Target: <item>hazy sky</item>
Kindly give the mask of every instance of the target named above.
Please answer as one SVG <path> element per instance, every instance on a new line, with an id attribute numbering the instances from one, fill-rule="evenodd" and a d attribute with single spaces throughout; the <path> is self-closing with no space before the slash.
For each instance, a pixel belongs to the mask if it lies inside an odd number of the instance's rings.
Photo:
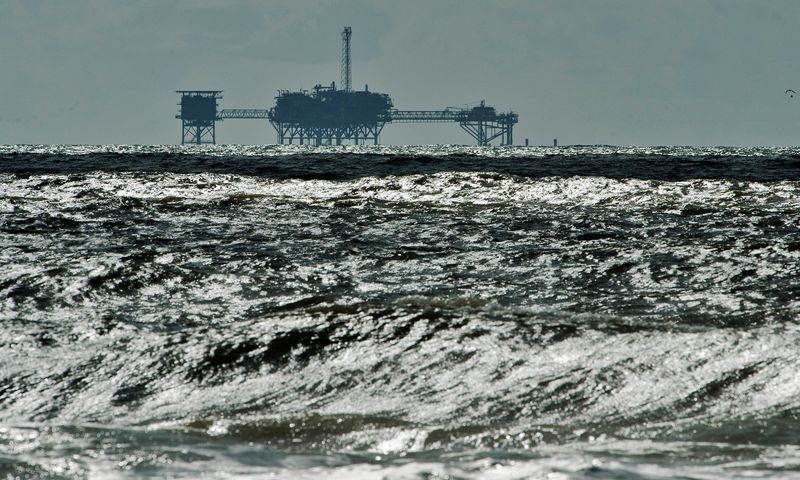
<path id="1" fill-rule="evenodd" d="M 800 99 L 783 95 L 787 88 L 799 89 L 800 1 L 794 0 L 311 0 L 264 1 L 156 0 L 0 0 L 0 143 L 113 143 L 172 144 L 180 142 L 180 122 L 175 118 L 178 89 L 224 89 L 221 108 L 271 107 L 278 89 L 296 89 L 339 80 L 340 32 L 345 24 L 353 27 L 353 86 L 390 94 L 399 109 L 436 109 L 485 101 L 493 106 L 521 114 L 514 140 L 542 144 L 558 138 L 561 144 L 700 145 L 800 145 Z M 471 139 L 455 125 L 387 125 L 382 143 L 471 143 Z M 268 123 L 252 120 L 227 120 L 218 126 L 218 143 L 274 143 L 276 135 Z"/>

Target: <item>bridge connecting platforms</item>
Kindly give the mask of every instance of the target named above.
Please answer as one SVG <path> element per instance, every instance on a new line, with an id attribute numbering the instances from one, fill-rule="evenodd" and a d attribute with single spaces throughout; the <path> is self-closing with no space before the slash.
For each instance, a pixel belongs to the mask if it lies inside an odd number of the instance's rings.
<path id="1" fill-rule="evenodd" d="M 276 130 L 278 143 L 283 144 L 304 144 L 325 145 L 341 144 L 345 140 L 364 143 L 371 140 L 374 144 L 378 144 L 378 136 L 386 124 L 397 123 L 409 124 L 456 123 L 473 137 L 479 145 L 484 146 L 499 138 L 502 145 L 511 145 L 513 141 L 513 127 L 518 121 L 518 115 L 514 112 L 497 114 L 492 107 L 487 107 L 483 103 L 478 107 L 467 109 L 422 110 L 393 110 L 377 116 L 375 122 L 338 125 L 309 125 L 302 122 L 288 122 L 278 119 L 273 109 L 223 109 L 218 112 L 216 119 L 220 121 L 228 119 L 245 119 L 268 120 Z"/>

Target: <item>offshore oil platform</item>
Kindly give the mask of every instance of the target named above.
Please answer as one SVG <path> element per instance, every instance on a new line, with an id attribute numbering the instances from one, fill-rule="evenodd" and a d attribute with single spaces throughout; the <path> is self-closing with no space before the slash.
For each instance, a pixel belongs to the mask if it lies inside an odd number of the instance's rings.
<path id="1" fill-rule="evenodd" d="M 345 140 L 356 144 L 379 143 L 379 136 L 385 125 L 391 123 L 457 123 L 481 146 L 487 146 L 499 138 L 501 145 L 513 145 L 513 127 L 519 120 L 515 112 L 500 113 L 483 102 L 478 106 L 466 109 L 447 108 L 443 110 L 396 110 L 389 95 L 370 91 L 367 87 L 358 91 L 352 90 L 351 45 L 352 29 L 346 26 L 342 33 L 341 78 L 340 89 L 334 82 L 327 86 L 317 85 L 310 91 L 305 90 L 295 91 L 281 90 L 275 100 L 275 105 L 269 109 L 219 109 L 218 101 L 222 98 L 222 90 L 180 90 L 175 93 L 181 94 L 180 110 L 176 117 L 182 121 L 182 144 L 216 144 L 216 122 L 231 119 L 247 119 L 268 120 L 277 133 L 277 142 L 281 144 L 342 145 Z"/>

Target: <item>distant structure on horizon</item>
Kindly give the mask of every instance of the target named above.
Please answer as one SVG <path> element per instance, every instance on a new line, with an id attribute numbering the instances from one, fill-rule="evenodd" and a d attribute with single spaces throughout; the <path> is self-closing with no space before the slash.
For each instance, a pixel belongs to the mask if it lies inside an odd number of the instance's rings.
<path id="1" fill-rule="evenodd" d="M 515 112 L 497 113 L 494 107 L 486 105 L 483 101 L 477 106 L 468 109 L 420 110 L 396 110 L 388 94 L 370 92 L 368 86 L 358 91 L 352 91 L 351 41 L 352 29 L 346 26 L 342 32 L 341 79 L 340 89 L 333 81 L 329 86 L 316 85 L 311 91 L 280 90 L 271 109 L 217 109 L 222 90 L 177 90 L 181 97 L 180 110 L 176 117 L 182 121 L 182 144 L 216 144 L 216 122 L 228 119 L 249 119 L 268 120 L 275 130 L 278 144 L 342 145 L 345 140 L 357 145 L 371 142 L 377 145 L 381 131 L 387 123 L 457 123 L 482 146 L 487 146 L 499 137 L 501 145 L 513 145 L 513 127 L 519 120 Z"/>
<path id="2" fill-rule="evenodd" d="M 222 91 L 206 90 L 181 90 L 175 93 L 181 93 L 180 112 L 176 117 L 182 120 L 182 144 L 190 143 L 197 144 L 216 144 L 215 124 L 218 119 L 218 100 L 222 98 Z"/>

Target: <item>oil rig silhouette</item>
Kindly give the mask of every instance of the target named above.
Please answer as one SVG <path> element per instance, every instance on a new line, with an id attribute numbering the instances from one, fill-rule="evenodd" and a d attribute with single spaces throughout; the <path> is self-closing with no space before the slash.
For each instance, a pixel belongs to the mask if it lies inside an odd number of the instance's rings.
<path id="1" fill-rule="evenodd" d="M 389 95 L 369 91 L 368 87 L 358 91 L 352 90 L 351 46 L 352 29 L 346 26 L 342 33 L 341 78 L 340 88 L 333 82 L 328 86 L 317 85 L 310 91 L 279 91 L 274 107 L 267 109 L 218 109 L 222 90 L 180 90 L 175 92 L 181 94 L 180 110 L 176 117 L 182 121 L 182 144 L 216 144 L 216 122 L 231 119 L 245 119 L 268 120 L 275 130 L 278 144 L 342 145 L 345 140 L 356 144 L 379 143 L 379 136 L 385 125 L 391 123 L 457 123 L 481 146 L 487 146 L 499 137 L 501 145 L 513 145 L 513 127 L 519 120 L 515 112 L 497 113 L 494 107 L 488 106 L 482 101 L 479 106 L 466 109 L 447 108 L 443 110 L 396 110 Z"/>

